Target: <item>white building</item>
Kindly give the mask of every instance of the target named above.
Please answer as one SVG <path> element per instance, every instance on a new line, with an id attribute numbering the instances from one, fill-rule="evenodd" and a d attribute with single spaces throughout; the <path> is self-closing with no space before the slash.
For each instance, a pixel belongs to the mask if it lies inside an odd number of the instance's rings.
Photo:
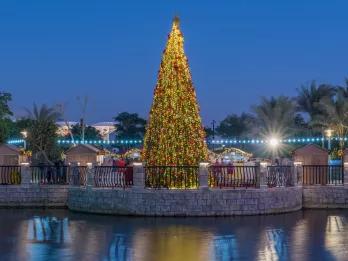
<path id="1" fill-rule="evenodd" d="M 87 126 L 91 126 L 98 130 L 101 135 L 103 140 L 110 140 L 110 134 L 114 133 L 116 129 L 115 124 L 115 122 L 100 122 Z M 74 125 L 79 124 L 79 122 L 73 121 L 63 122 L 65 121 L 59 121 L 61 122 L 56 122 L 56 123 L 58 127 L 57 134 L 64 137 L 69 135 L 69 129 L 71 129 Z"/>
<path id="2" fill-rule="evenodd" d="M 60 136 L 64 136 L 62 137 L 69 135 L 69 129 L 71 129 L 73 125 L 79 124 L 77 123 L 79 122 L 71 121 L 66 122 L 64 121 L 58 121 L 60 122 L 56 122 L 58 128 L 57 133 Z"/>
<path id="3" fill-rule="evenodd" d="M 93 127 L 97 129 L 100 133 L 104 141 L 105 140 L 110 140 L 110 134 L 114 133 L 116 129 L 115 124 L 115 122 L 101 122 L 91 125 Z"/>

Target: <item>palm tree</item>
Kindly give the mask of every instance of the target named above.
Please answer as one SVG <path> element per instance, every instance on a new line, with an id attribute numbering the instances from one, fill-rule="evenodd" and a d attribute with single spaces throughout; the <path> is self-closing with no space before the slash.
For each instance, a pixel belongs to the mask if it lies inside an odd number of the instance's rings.
<path id="1" fill-rule="evenodd" d="M 254 128 L 254 135 L 262 136 L 266 139 L 270 139 L 274 138 L 275 140 L 282 139 L 288 137 L 296 132 L 297 125 L 295 124 L 296 114 L 296 106 L 294 100 L 288 97 L 281 96 L 279 97 L 272 97 L 268 99 L 264 97 L 261 99 L 261 103 L 259 105 L 252 107 L 252 111 L 253 111 L 255 115 Z M 285 155 L 289 154 L 291 148 L 285 145 L 279 146 L 274 145 L 273 146 L 271 142 L 270 145 L 267 149 L 259 152 L 265 155 L 271 153 L 273 159 L 281 155 Z"/>
<path id="2" fill-rule="evenodd" d="M 335 94 L 335 89 L 332 85 L 324 84 L 317 86 L 315 81 L 311 81 L 313 82 L 308 86 L 302 86 L 299 90 L 298 88 L 297 104 L 297 108 L 299 112 L 302 112 L 308 114 L 310 118 L 310 120 L 312 119 L 317 115 L 322 113 L 322 110 L 320 106 L 318 106 L 319 102 L 324 98 L 332 98 Z"/>
<path id="3" fill-rule="evenodd" d="M 31 120 L 31 124 L 28 130 L 28 138 L 27 138 L 29 145 L 32 150 L 33 154 L 33 160 L 39 162 L 43 162 L 53 164 L 52 160 L 57 158 L 58 151 L 56 146 L 57 130 L 56 122 L 60 116 L 60 114 L 56 108 L 50 107 L 43 105 L 39 107 L 34 103 L 32 110 L 27 110 L 28 114 L 28 118 Z"/>
<path id="4" fill-rule="evenodd" d="M 334 99 L 327 97 L 323 98 L 318 105 L 323 112 L 323 113 L 316 115 L 312 121 L 311 125 L 316 128 L 327 129 L 332 129 L 336 136 L 340 137 L 340 146 L 342 150 L 344 146 L 344 141 L 343 139 L 346 135 L 348 131 L 348 97 L 346 91 L 343 89 L 338 88 L 336 95 Z"/>
<path id="5" fill-rule="evenodd" d="M 295 130 L 295 125 L 296 107 L 294 102 L 291 98 L 283 96 L 277 97 L 272 97 L 268 99 L 264 97 L 261 98 L 261 103 L 258 105 L 251 108 L 254 113 L 256 118 L 254 129 L 258 133 L 267 137 L 270 137 L 271 135 L 275 135 L 279 137 L 285 137 L 291 135 Z"/>
<path id="6" fill-rule="evenodd" d="M 33 108 L 32 111 L 28 110 L 29 109 L 26 110 L 28 114 L 28 118 L 34 121 L 41 122 L 56 122 L 59 118 L 61 115 L 56 108 L 52 107 L 48 107 L 47 105 L 43 104 L 40 108 L 35 104 L 33 104 Z"/>
<path id="7" fill-rule="evenodd" d="M 338 86 L 336 87 L 338 92 L 339 91 L 340 91 L 344 97 L 348 97 L 348 78 L 346 78 L 345 81 L 345 86 Z"/>

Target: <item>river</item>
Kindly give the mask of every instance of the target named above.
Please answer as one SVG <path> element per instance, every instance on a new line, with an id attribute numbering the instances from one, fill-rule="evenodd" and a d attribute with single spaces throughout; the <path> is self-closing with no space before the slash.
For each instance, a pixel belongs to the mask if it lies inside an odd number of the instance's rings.
<path id="1" fill-rule="evenodd" d="M 85 214 L 61 210 L 17 209 L 0 209 L 0 260 L 84 260 L 147 260 L 151 261 L 164 260 L 174 261 L 205 260 L 337 260 L 348 260 L 348 210 L 307 210 L 286 214 L 265 216 L 188 218 L 122 217 Z"/>

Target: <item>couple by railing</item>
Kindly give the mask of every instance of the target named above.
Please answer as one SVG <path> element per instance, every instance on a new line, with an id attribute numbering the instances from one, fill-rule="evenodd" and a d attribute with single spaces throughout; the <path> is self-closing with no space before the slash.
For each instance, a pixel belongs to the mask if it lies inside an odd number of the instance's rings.
<path id="1" fill-rule="evenodd" d="M 58 166 L 54 165 L 53 166 L 49 165 L 33 165 L 35 166 L 30 166 L 31 178 L 31 183 L 38 184 L 61 184 L 61 185 L 70 183 L 69 182 L 69 173 L 70 169 L 68 166 L 62 165 Z"/>

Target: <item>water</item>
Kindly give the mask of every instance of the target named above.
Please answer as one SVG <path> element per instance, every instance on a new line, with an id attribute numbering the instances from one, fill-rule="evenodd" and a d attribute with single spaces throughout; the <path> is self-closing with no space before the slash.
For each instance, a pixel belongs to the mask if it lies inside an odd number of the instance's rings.
<path id="1" fill-rule="evenodd" d="M 299 260 L 348 260 L 348 210 L 310 210 L 280 215 L 218 218 L 159 218 L 125 217 L 79 214 L 63 210 L 0 209 L 0 260 L 105 260 L 170 260 Z"/>

